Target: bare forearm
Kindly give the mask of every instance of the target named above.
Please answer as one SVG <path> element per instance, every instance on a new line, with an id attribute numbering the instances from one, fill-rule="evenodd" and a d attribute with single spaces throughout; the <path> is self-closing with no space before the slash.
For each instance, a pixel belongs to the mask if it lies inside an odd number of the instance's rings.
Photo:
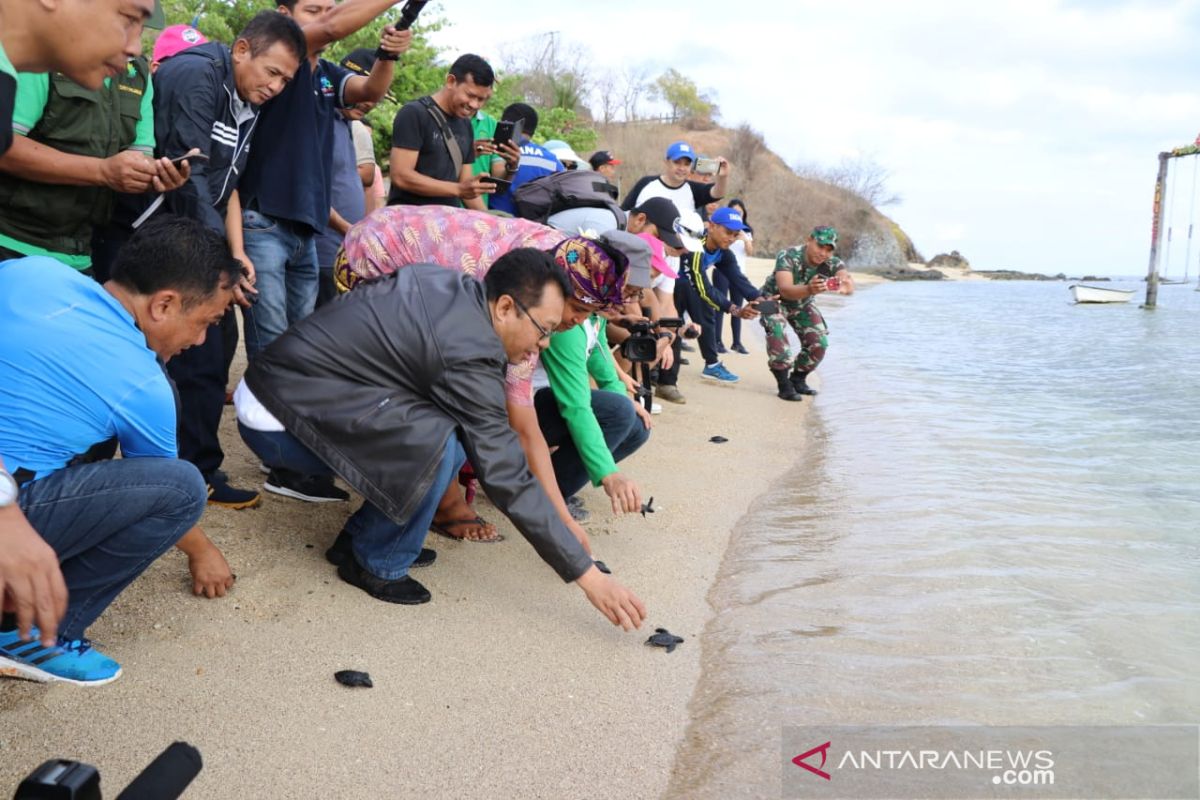
<path id="1" fill-rule="evenodd" d="M 215 547 L 199 526 L 195 526 L 176 542 L 176 547 L 183 552 L 189 557 L 195 557 L 202 554 Z"/>
<path id="2" fill-rule="evenodd" d="M 395 0 L 349 0 L 336 6 L 318 21 L 303 27 L 310 55 L 314 55 L 330 44 L 345 38 L 364 27 L 393 6 Z"/>
<path id="3" fill-rule="evenodd" d="M 377 102 L 385 96 L 393 81 L 395 62 L 381 59 L 375 63 L 366 79 L 362 81 L 352 80 L 347 86 L 344 101 L 347 106 L 363 102 Z"/>
<path id="4" fill-rule="evenodd" d="M 231 195 L 228 203 L 225 218 L 226 235 L 231 252 L 236 258 L 244 254 L 244 241 L 242 221 L 242 212 L 239 193 L 235 189 Z"/>
<path id="5" fill-rule="evenodd" d="M 13 137 L 12 147 L 0 160 L 0 171 L 34 182 L 59 185 L 84 186 L 106 186 L 101 170 L 102 159 L 62 152 L 19 135 Z"/>
<path id="6" fill-rule="evenodd" d="M 435 179 L 424 175 L 411 168 L 398 167 L 394 162 L 390 171 L 392 183 L 400 189 L 417 195 L 433 197 L 459 197 L 459 183 Z"/>

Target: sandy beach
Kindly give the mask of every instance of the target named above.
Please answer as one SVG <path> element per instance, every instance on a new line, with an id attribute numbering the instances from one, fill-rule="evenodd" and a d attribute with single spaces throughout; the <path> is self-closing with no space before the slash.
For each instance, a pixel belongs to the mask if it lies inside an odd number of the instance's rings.
<path id="1" fill-rule="evenodd" d="M 767 371 L 760 325 L 748 323 L 750 356 L 728 355 L 724 360 L 743 380 L 734 388 L 700 381 L 698 352 L 680 378 L 688 405 L 666 405 L 648 445 L 623 465 L 659 509 L 647 518 L 613 516 L 600 489 L 585 490 L 595 551 L 649 608 L 648 626 L 628 635 L 607 623 L 575 586 L 563 584 L 494 508 L 482 501 L 479 510 L 509 537 L 498 545 L 462 543 L 431 535 L 438 561 L 415 575 L 434 593 L 432 603 L 417 607 L 387 605 L 340 581 L 322 554 L 357 503 L 313 505 L 265 494 L 262 507 L 244 512 L 210 509 L 201 523 L 229 560 L 239 580 L 228 597 L 211 601 L 191 596 L 185 558 L 175 551 L 158 561 L 105 614 L 88 634 L 126 670 L 116 683 L 93 689 L 9 681 L 0 682 L 0 796 L 43 761 L 60 756 L 97 765 L 111 797 L 169 743 L 181 739 L 200 748 L 206 765 L 187 796 L 253 798 L 470 797 L 659 797 L 666 788 L 700 670 L 709 590 L 739 519 L 777 476 L 797 461 L 808 403 L 781 403 Z M 237 486 L 261 483 L 258 465 L 235 433 L 231 407 L 224 421 L 225 468 Z M 370 671 L 375 689 L 348 689 L 334 682 L 333 673 L 344 668 Z M 643 644 L 656 626 L 687 639 L 673 654 Z M 759 283 L 772 262 L 752 258 L 750 278 Z"/>

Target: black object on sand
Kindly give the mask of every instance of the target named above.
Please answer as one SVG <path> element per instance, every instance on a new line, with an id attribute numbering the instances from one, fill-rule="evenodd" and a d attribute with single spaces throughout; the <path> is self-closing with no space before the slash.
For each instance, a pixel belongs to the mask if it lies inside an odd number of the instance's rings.
<path id="1" fill-rule="evenodd" d="M 729 441 L 726 437 L 717 435 L 710 438 L 709 441 L 713 443 L 725 443 Z"/>
<path id="2" fill-rule="evenodd" d="M 648 513 L 655 513 L 655 509 L 653 507 L 654 498 L 650 496 L 648 502 L 644 503 L 641 509 L 641 515 L 645 518 Z"/>
<path id="3" fill-rule="evenodd" d="M 594 560 L 594 563 L 598 570 L 604 574 L 612 575 L 612 573 L 610 568 L 602 561 L 598 560 Z"/>
<path id="4" fill-rule="evenodd" d="M 350 687 L 354 687 L 373 688 L 373 683 L 368 673 L 359 671 L 349 670 L 343 670 L 335 673 L 334 677 L 340 684 Z"/>
<path id="5" fill-rule="evenodd" d="M 684 638 L 671 634 L 666 628 L 657 628 L 655 633 L 648 638 L 645 644 L 652 646 L 664 647 L 667 653 L 671 653 L 677 645 L 684 642 Z"/>

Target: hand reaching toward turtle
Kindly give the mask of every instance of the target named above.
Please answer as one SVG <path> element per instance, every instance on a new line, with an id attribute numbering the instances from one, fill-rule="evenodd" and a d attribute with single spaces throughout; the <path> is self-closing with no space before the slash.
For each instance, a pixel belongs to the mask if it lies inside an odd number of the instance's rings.
<path id="1" fill-rule="evenodd" d="M 592 566 L 582 575 L 576 581 L 591 603 L 615 625 L 620 626 L 626 631 L 640 628 L 647 612 L 643 603 L 634 593 L 609 576 L 604 574 L 596 567 Z"/>

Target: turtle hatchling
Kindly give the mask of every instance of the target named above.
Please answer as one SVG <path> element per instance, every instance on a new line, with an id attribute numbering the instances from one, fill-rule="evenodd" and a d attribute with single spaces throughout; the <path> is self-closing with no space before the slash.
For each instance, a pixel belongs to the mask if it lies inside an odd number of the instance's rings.
<path id="1" fill-rule="evenodd" d="M 667 653 L 671 653 L 677 645 L 684 642 L 684 638 L 671 634 L 666 628 L 657 628 L 655 633 L 648 638 L 645 644 L 665 648 Z"/>

